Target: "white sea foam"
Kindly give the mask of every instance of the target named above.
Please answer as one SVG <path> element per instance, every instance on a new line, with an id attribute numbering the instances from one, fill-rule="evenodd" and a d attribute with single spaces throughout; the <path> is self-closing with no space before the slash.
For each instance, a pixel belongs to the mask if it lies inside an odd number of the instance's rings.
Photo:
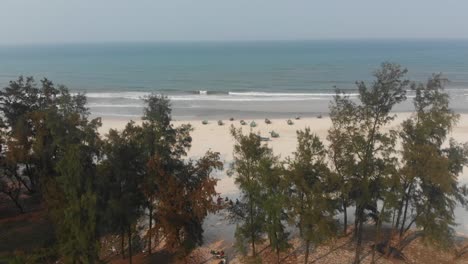
<path id="1" fill-rule="evenodd" d="M 260 92 L 230 92 L 227 94 L 234 96 L 245 96 L 264 97 L 332 97 L 336 94 L 334 93 L 280 93 Z M 354 93 L 346 94 L 347 95 L 352 96 L 356 96 L 359 94 Z"/>
<path id="2" fill-rule="evenodd" d="M 257 97 L 259 98 L 247 97 L 239 97 L 219 96 L 195 97 L 197 96 L 169 96 L 169 99 L 173 101 L 213 101 L 236 102 L 271 102 L 292 101 L 296 101 L 319 100 L 329 100 L 325 98 L 315 97 L 287 97 L 269 98 L 265 98 Z"/>
<path id="3" fill-rule="evenodd" d="M 108 104 L 94 103 L 90 103 L 86 106 L 90 107 L 99 108 L 97 107 L 104 108 L 140 108 L 144 106 L 144 104 Z"/>
<path id="4" fill-rule="evenodd" d="M 141 114 L 124 114 L 120 113 L 116 114 L 115 113 L 97 112 L 93 112 L 93 115 L 102 117 L 103 116 L 121 117 L 135 117 L 140 118 L 141 116 Z"/>
<path id="5" fill-rule="evenodd" d="M 316 100 L 328 100 L 336 94 L 332 93 L 280 93 L 258 92 L 229 92 L 225 94 L 215 93 L 217 94 L 211 94 L 207 91 L 200 91 L 196 94 L 168 95 L 168 98 L 174 101 L 232 101 L 236 102 L 247 101 L 293 101 Z M 91 99 L 116 99 L 139 100 L 151 94 L 150 92 L 94 92 L 90 93 L 86 93 L 86 96 Z M 358 95 L 354 93 L 346 94 L 347 95 L 353 97 Z M 115 107 L 119 107 L 118 105 L 111 105 Z M 127 106 L 120 106 L 125 107 Z"/>
<path id="6" fill-rule="evenodd" d="M 119 99 L 117 98 L 126 99 L 131 99 L 138 100 L 143 98 L 151 94 L 150 92 L 100 92 L 93 92 L 89 93 L 84 94 L 89 98 L 103 98 L 112 99 L 114 98 Z"/>

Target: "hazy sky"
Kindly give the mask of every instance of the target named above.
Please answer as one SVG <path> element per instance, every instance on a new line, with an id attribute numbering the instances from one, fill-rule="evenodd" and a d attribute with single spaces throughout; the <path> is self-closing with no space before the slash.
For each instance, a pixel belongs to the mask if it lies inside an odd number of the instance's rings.
<path id="1" fill-rule="evenodd" d="M 243 40 L 281 40 L 304 39 L 355 38 L 468 38 L 468 0 L 462 0 L 167 0 L 163 1 L 155 0 L 0 0 L 0 44 L 21 43 L 94 42 L 123 41 L 193 41 L 214 40 L 218 41 Z"/>

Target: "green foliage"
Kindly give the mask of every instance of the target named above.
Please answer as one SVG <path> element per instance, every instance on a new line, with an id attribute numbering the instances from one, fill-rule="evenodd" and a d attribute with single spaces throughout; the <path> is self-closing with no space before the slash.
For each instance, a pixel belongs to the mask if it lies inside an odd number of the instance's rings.
<path id="1" fill-rule="evenodd" d="M 52 219 L 56 225 L 59 252 L 66 263 L 94 263 L 98 261 L 99 246 L 97 224 L 96 162 L 99 158 L 100 154 L 101 141 L 97 132 L 97 127 L 101 125 L 99 119 L 87 121 L 87 112 L 83 107 L 85 102 L 81 96 L 73 97 L 66 90 L 62 88 L 57 93 L 63 95 L 56 99 L 56 107 L 47 110 L 44 115 L 43 136 L 48 139 L 36 145 L 37 149 L 42 149 L 40 160 L 49 159 L 43 169 L 44 180 L 48 193 L 44 195 L 50 207 Z"/>
<path id="2" fill-rule="evenodd" d="M 58 184 L 63 196 L 61 200 L 62 205 L 55 209 L 57 227 L 57 233 L 60 253 L 63 257 L 64 262 L 69 263 L 93 263 L 97 262 L 98 258 L 99 247 L 97 235 L 96 216 L 96 195 L 94 185 L 96 175 L 95 170 L 91 160 L 92 158 L 83 146 L 73 145 L 68 147 L 64 157 L 57 163 L 57 170 L 59 174 L 57 178 Z"/>
<path id="3" fill-rule="evenodd" d="M 0 92 L 0 109 L 5 119 L 3 123 L 7 125 L 5 132 L 5 143 L 8 147 L 3 160 L 13 168 L 25 168 L 21 170 L 13 169 L 16 179 L 21 179 L 21 184 L 31 193 L 38 190 L 44 199 L 55 227 L 59 252 L 65 262 L 73 262 L 94 263 L 97 259 L 98 250 L 96 220 L 95 163 L 99 155 L 99 138 L 96 131 L 100 123 L 99 119 L 88 121 L 88 112 L 85 106 L 86 98 L 82 95 L 71 95 L 65 87 L 61 86 L 57 87 L 50 81 L 46 79 L 42 80 L 39 89 L 33 79 L 20 77 L 17 81 L 12 81 L 9 86 Z"/>
<path id="4" fill-rule="evenodd" d="M 282 169 L 279 163 L 278 157 L 274 156 L 265 156 L 259 161 L 258 168 L 260 180 L 260 183 L 262 187 L 260 194 L 262 203 L 260 205 L 264 213 L 265 221 L 265 230 L 271 246 L 275 251 L 279 262 L 279 253 L 288 249 L 290 245 L 288 242 L 288 234 L 285 229 L 284 221 L 286 220 L 287 192 L 286 184 Z"/>
<path id="5" fill-rule="evenodd" d="M 287 173 L 287 182 L 289 185 L 290 193 L 288 196 L 287 204 L 290 209 L 290 214 L 291 218 L 299 228 L 302 239 L 306 242 L 307 252 L 310 243 L 317 245 L 333 237 L 336 231 L 336 222 L 334 217 L 338 208 L 338 204 L 335 197 L 338 190 L 336 181 L 330 171 L 325 160 L 326 151 L 323 144 L 317 136 L 311 133 L 310 129 L 307 128 L 303 131 L 297 131 L 297 137 L 298 141 L 297 148 L 293 158 L 288 161 L 289 169 Z M 307 262 L 308 254 L 306 254 L 305 262 Z"/>
<path id="6" fill-rule="evenodd" d="M 464 166 L 468 164 L 467 145 L 461 145 L 450 139 L 448 147 L 444 147 L 448 134 L 459 118 L 449 107 L 449 97 L 443 90 L 444 81 L 440 75 L 435 75 L 424 85 L 420 84 L 412 86 L 415 92 L 414 104 L 416 113 L 402 124 L 403 128 L 400 134 L 403 147 L 402 154 L 403 165 L 401 170 L 402 178 L 402 198 L 401 205 L 405 204 L 403 211 L 403 219 L 400 233 L 404 232 L 414 223 L 423 230 L 425 240 L 433 244 L 446 248 L 450 246 L 452 242 L 454 221 L 454 210 L 457 202 L 466 204 L 466 195 L 464 186 L 459 186 L 458 175 Z M 407 227 L 405 226 L 408 208 L 412 210 L 411 219 Z"/>
<path id="7" fill-rule="evenodd" d="M 395 118 L 390 114 L 394 105 L 406 100 L 406 90 L 410 82 L 403 79 L 408 71 L 395 64 L 383 63 L 381 69 L 374 73 L 376 80 L 369 86 L 363 82 L 357 82 L 359 93 L 359 103 L 354 102 L 348 97 L 337 94 L 330 107 L 330 114 L 333 124 L 329 138 L 332 143 L 331 150 L 336 172 L 341 178 L 341 195 L 344 203 L 351 198 L 357 208 L 355 214 L 356 220 L 356 230 L 357 242 L 355 262 L 359 264 L 362 239 L 362 227 L 367 218 L 372 216 L 377 222 L 380 214 L 376 204 L 380 199 L 384 199 L 382 195 L 388 187 L 384 183 L 387 179 L 392 177 L 392 169 L 395 165 L 396 160 L 393 156 L 395 149 L 396 134 L 394 131 L 386 132 L 382 128 Z"/>
<path id="8" fill-rule="evenodd" d="M 108 232 L 120 233 L 122 242 L 127 232 L 132 240 L 132 230 L 143 213 L 144 197 L 142 190 L 142 186 L 145 173 L 146 160 L 144 154 L 141 128 L 130 122 L 123 131 L 110 130 L 103 147 L 103 153 L 105 158 L 99 166 L 100 176 L 99 183 L 100 207 L 104 209 L 102 220 L 102 229 Z M 129 255 L 131 256 L 131 248 L 129 247 Z"/>
<path id="9" fill-rule="evenodd" d="M 235 176 L 235 182 L 241 191 L 240 201 L 235 204 L 230 210 L 230 217 L 232 221 L 239 223 L 237 230 L 238 236 L 251 245 L 253 255 L 256 255 L 255 244 L 263 241 L 262 235 L 266 232 L 265 220 L 264 197 L 262 196 L 263 186 L 263 180 L 267 180 L 269 175 L 264 175 L 273 169 L 273 164 L 276 159 L 273 154 L 271 149 L 262 143 L 258 135 L 251 133 L 247 135 L 243 135 L 241 129 L 236 129 L 232 126 L 231 133 L 236 141 L 234 148 L 234 158 L 227 175 Z M 272 233 L 280 230 L 271 230 Z"/>

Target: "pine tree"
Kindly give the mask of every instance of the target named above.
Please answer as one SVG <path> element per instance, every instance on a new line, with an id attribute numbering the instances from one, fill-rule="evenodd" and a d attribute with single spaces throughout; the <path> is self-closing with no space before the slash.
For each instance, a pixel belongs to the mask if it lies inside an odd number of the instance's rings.
<path id="1" fill-rule="evenodd" d="M 34 138 L 34 131 L 31 120 L 34 112 L 38 111 L 41 97 L 41 89 L 37 85 L 32 77 L 25 78 L 21 76 L 15 81 L 10 81 L 9 85 L 0 91 L 0 111 L 2 114 L 2 127 L 5 127 L 4 134 L 5 156 L 9 163 L 14 166 L 24 166 L 25 170 L 17 178 L 24 188 L 31 194 L 36 191 L 38 181 L 37 177 L 34 173 L 34 162 L 31 151 L 32 145 Z"/>
<path id="2" fill-rule="evenodd" d="M 107 208 L 105 224 L 111 227 L 111 231 L 120 233 L 121 239 L 121 253 L 125 259 L 124 248 L 124 241 L 126 234 L 128 238 L 128 253 L 130 264 L 132 261 L 132 232 L 136 225 L 137 221 L 143 213 L 144 197 L 141 188 L 143 184 L 146 162 L 143 150 L 141 135 L 141 128 L 134 125 L 131 121 L 122 132 L 110 130 L 105 143 L 103 153 L 106 158 L 100 165 L 101 176 L 100 191 L 101 198 L 104 203 L 103 208 Z"/>
<path id="3" fill-rule="evenodd" d="M 46 163 L 53 167 L 46 169 L 53 174 L 44 175 L 47 180 L 45 181 L 47 193 L 44 193 L 51 212 L 52 219 L 56 226 L 59 253 L 67 263 L 93 263 L 98 262 L 99 243 L 97 225 L 97 200 L 96 183 L 97 179 L 96 162 L 100 156 L 100 147 L 101 141 L 97 132 L 100 123 L 99 119 L 88 121 L 86 112 L 81 111 L 81 105 L 85 103 L 80 98 L 69 95 L 67 90 L 61 89 L 62 96 L 55 107 L 44 112 L 44 123 L 42 127 L 47 133 L 53 158 Z"/>
<path id="4" fill-rule="evenodd" d="M 154 230 L 154 223 L 158 217 L 155 206 L 158 202 L 159 190 L 160 185 L 158 182 L 163 173 L 155 170 L 155 161 L 161 161 L 166 163 L 165 168 L 168 169 L 173 167 L 173 165 L 169 165 L 173 159 L 177 160 L 186 155 L 186 151 L 190 145 L 191 139 L 189 135 L 190 127 L 186 126 L 181 130 L 174 128 L 171 124 L 171 111 L 170 102 L 166 97 L 162 96 L 153 95 L 145 98 L 146 106 L 144 110 L 142 129 L 143 150 L 146 156 L 146 172 L 142 188 L 146 201 L 146 206 L 148 210 L 148 224 L 149 224 L 147 237 L 148 239 L 148 251 L 150 255 L 153 247 L 152 242 L 154 238 L 153 230 Z M 161 178 L 161 182 L 165 181 Z M 178 137 L 180 140 L 178 143 Z"/>
<path id="5" fill-rule="evenodd" d="M 270 161 L 274 158 L 272 150 L 262 143 L 259 136 L 253 133 L 244 136 L 241 129 L 236 129 L 232 126 L 231 133 L 236 141 L 234 148 L 234 158 L 227 175 L 235 176 L 235 182 L 240 190 L 240 198 L 230 210 L 230 217 L 232 221 L 238 223 L 236 231 L 237 237 L 241 240 L 250 244 L 253 257 L 256 257 L 256 244 L 263 241 L 262 235 L 265 233 L 265 212 L 262 206 L 262 175 L 261 173 L 262 163 Z"/>
<path id="6" fill-rule="evenodd" d="M 271 246 L 275 251 L 277 258 L 277 263 L 280 263 L 280 252 L 287 250 L 290 246 L 288 242 L 288 233 L 286 230 L 285 221 L 287 220 L 286 207 L 287 189 L 283 171 L 280 165 L 278 157 L 271 155 L 264 155 L 258 162 L 258 169 L 259 183 L 261 187 L 260 195 L 261 199 L 260 208 L 263 210 L 265 219 L 265 230 Z"/>
<path id="7" fill-rule="evenodd" d="M 296 224 L 299 228 L 301 237 L 305 242 L 306 247 L 306 251 L 304 263 L 308 263 L 310 244 L 318 245 L 334 236 L 336 229 L 336 223 L 334 217 L 338 208 L 338 204 L 334 197 L 337 191 L 335 180 L 326 164 L 326 151 L 324 145 L 316 135 L 312 134 L 308 127 L 303 131 L 298 131 L 297 136 L 298 140 L 297 149 L 292 159 L 289 159 L 288 165 L 287 179 L 290 186 L 290 193 L 288 201 L 290 208 L 291 219 L 295 220 Z"/>
<path id="8" fill-rule="evenodd" d="M 353 174 L 351 180 L 351 196 L 355 204 L 355 226 L 357 243 L 354 263 L 359 263 L 362 245 L 362 239 L 363 225 L 369 216 L 377 220 L 379 213 L 377 203 L 381 198 L 382 189 L 388 188 L 383 185 L 384 179 L 390 177 L 388 168 L 394 160 L 391 156 L 394 151 L 395 137 L 395 131 L 385 132 L 382 128 L 395 118 L 390 114 L 394 105 L 399 103 L 406 99 L 406 91 L 409 81 L 403 79 L 407 71 L 396 65 L 384 63 L 381 69 L 374 74 L 376 79 L 369 88 L 364 82 L 358 82 L 359 96 L 359 104 L 352 101 L 348 98 L 337 94 L 330 108 L 332 123 L 340 122 L 341 116 L 347 116 L 344 130 L 350 138 L 343 141 L 351 144 L 344 149 L 350 152 L 355 159 Z M 354 162 L 349 160 L 344 163 Z"/>
<path id="9" fill-rule="evenodd" d="M 59 248 L 59 252 L 66 263 L 94 263 L 98 262 L 99 242 L 97 234 L 96 203 L 95 180 L 96 174 L 95 167 L 92 160 L 93 158 L 85 146 L 75 145 L 70 145 L 65 152 L 63 158 L 57 163 L 57 171 L 59 175 L 57 179 L 58 188 L 62 194 L 60 201 L 62 205 L 54 210 L 54 220 L 57 225 L 57 233 Z"/>
<path id="10" fill-rule="evenodd" d="M 464 165 L 468 164 L 468 145 L 462 145 L 451 139 L 447 148 L 443 145 L 447 140 L 449 133 L 458 120 L 458 116 L 449 107 L 449 96 L 443 90 L 444 81 L 440 75 L 435 75 L 424 85 L 420 84 L 412 86 L 415 92 L 414 104 L 416 113 L 402 124 L 403 129 L 400 135 L 402 140 L 403 149 L 402 154 L 404 164 L 401 170 L 402 180 L 402 192 L 396 228 L 400 228 L 400 235 L 402 235 L 414 224 L 422 229 L 424 240 L 445 248 L 452 244 L 454 220 L 454 211 L 456 203 L 466 204 L 466 188 L 459 184 L 458 177 Z"/>
<path id="11" fill-rule="evenodd" d="M 341 203 L 341 210 L 343 213 L 343 235 L 347 235 L 347 230 L 348 218 L 347 209 L 353 205 L 354 200 L 352 196 L 353 194 L 353 187 L 352 180 L 355 174 L 357 159 L 353 151 L 352 132 L 355 126 L 356 107 L 353 101 L 350 100 L 348 96 L 336 96 L 334 99 L 334 103 L 330 110 L 331 111 L 330 115 L 332 119 L 332 126 L 328 131 L 327 138 L 329 142 L 328 153 L 331 162 L 333 173 L 337 179 L 338 190 Z M 341 93 L 338 89 L 337 94 Z"/>
<path id="12" fill-rule="evenodd" d="M 202 227 L 203 221 L 207 214 L 216 210 L 213 198 L 216 194 L 215 187 L 217 180 L 210 176 L 214 170 L 222 169 L 222 164 L 219 159 L 219 153 L 208 151 L 204 156 L 197 160 L 185 160 L 187 152 L 191 146 L 191 140 L 190 133 L 192 129 L 190 125 L 185 125 L 175 128 L 171 123 L 171 110 L 169 100 L 163 96 L 149 96 L 146 100 L 147 105 L 143 119 L 142 131 L 147 163 L 143 189 L 146 199 L 146 203 L 149 213 L 149 248 L 154 235 L 153 231 L 158 229 L 159 237 L 164 237 L 165 247 L 178 250 L 181 256 L 185 256 L 196 246 L 201 244 L 203 240 L 202 235 L 203 231 Z"/>

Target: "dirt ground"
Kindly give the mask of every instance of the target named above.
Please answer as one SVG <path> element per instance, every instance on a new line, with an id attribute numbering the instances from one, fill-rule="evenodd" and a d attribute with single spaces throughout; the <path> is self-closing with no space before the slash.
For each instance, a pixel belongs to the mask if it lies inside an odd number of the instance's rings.
<path id="1" fill-rule="evenodd" d="M 53 231 L 51 223 L 47 220 L 44 210 L 33 197 L 25 202 L 29 210 L 23 214 L 19 214 L 15 207 L 6 200 L 0 200 L 0 263 L 5 263 L 8 258 L 21 252 L 28 252 L 34 249 L 42 247 L 53 239 Z M 135 254 L 132 259 L 134 264 L 158 263 L 193 264 L 217 264 L 221 261 L 210 254 L 210 250 L 225 250 L 227 257 L 227 263 L 234 264 L 252 263 L 252 259 L 237 253 L 232 244 L 219 240 L 210 243 L 193 251 L 189 256 L 181 260 L 176 259 L 170 252 L 156 248 L 154 253 L 150 256 L 144 252 Z M 456 254 L 468 249 L 468 239 L 459 235 L 456 247 L 446 251 L 439 250 L 424 244 L 421 237 L 416 238 L 403 249 L 404 260 L 386 257 L 376 252 L 376 263 L 439 263 L 443 264 L 456 263 L 468 263 L 468 254 Z M 351 234 L 353 230 L 349 230 L 347 236 L 337 238 L 323 245 L 310 249 L 309 263 L 325 264 L 346 263 L 351 263 L 354 257 L 355 245 Z M 293 235 L 290 241 L 291 247 L 288 251 L 281 253 L 279 263 L 289 264 L 304 263 L 305 248 L 302 242 L 298 237 Z M 372 246 L 375 235 L 373 226 L 368 226 L 365 230 L 362 257 L 362 263 L 370 263 L 372 258 Z M 265 245 L 257 245 L 261 262 L 256 263 L 277 263 L 276 255 L 269 246 Z M 114 264 L 129 263 L 129 259 L 123 259 L 116 251 L 114 254 L 106 257 L 105 262 Z M 388 230 L 383 234 L 388 236 Z"/>

